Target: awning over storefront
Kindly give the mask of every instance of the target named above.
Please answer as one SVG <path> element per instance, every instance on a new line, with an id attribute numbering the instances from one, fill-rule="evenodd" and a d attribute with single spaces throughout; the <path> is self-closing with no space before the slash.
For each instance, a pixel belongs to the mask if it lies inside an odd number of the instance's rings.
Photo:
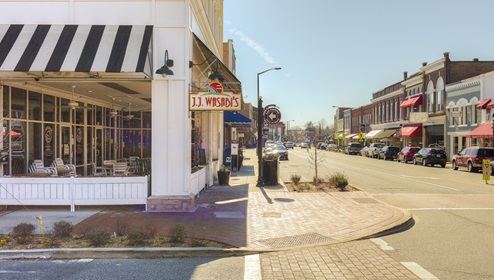
<path id="1" fill-rule="evenodd" d="M 212 70 L 219 71 L 224 77 L 226 81 L 221 81 L 225 91 L 230 91 L 236 93 L 242 93 L 241 84 L 240 80 L 238 80 L 234 73 L 232 73 L 228 67 L 207 47 L 205 43 L 202 42 L 196 34 L 194 34 L 194 45 L 203 53 L 198 61 L 192 61 L 192 66 L 197 65 L 198 68 L 203 62 L 205 66 L 209 66 L 209 68 L 203 70 L 199 76 L 204 75 L 204 78 L 208 78 L 208 73 Z M 194 77 L 193 82 L 197 82 L 202 79 Z M 205 56 L 206 60 L 203 60 Z"/>
<path id="2" fill-rule="evenodd" d="M 336 136 L 336 139 L 341 140 L 343 136 L 343 134 L 342 133 L 338 133 Z"/>
<path id="3" fill-rule="evenodd" d="M 374 136 L 374 137 L 372 138 L 377 139 L 387 138 L 391 136 L 395 133 L 396 133 L 397 130 L 393 129 L 389 130 L 386 130 L 382 131 Z"/>
<path id="4" fill-rule="evenodd" d="M 483 101 L 476 106 L 476 109 L 483 110 L 481 109 L 486 109 L 486 107 L 491 101 L 491 99 L 484 99 Z"/>
<path id="5" fill-rule="evenodd" d="M 150 72 L 148 53 L 151 46 L 152 26 L 136 25 L 34 25 L 13 24 L 15 25 L 0 25 L 0 71 L 27 72 L 111 72 L 115 73 L 128 72 Z"/>
<path id="6" fill-rule="evenodd" d="M 468 138 L 491 138 L 493 137 L 493 133 L 492 124 L 481 124 L 480 126 L 469 132 L 466 136 Z"/>
<path id="7" fill-rule="evenodd" d="M 402 104 L 400 104 L 400 108 L 404 108 L 408 107 L 417 106 L 422 104 L 422 95 L 418 95 L 418 96 L 411 97 L 402 102 Z"/>
<path id="8" fill-rule="evenodd" d="M 345 136 L 346 139 L 350 139 L 357 135 L 358 134 L 349 134 Z"/>
<path id="9" fill-rule="evenodd" d="M 422 137 L 422 124 L 413 124 L 409 125 L 406 125 L 401 128 L 401 136 L 404 137 L 410 137 L 408 138 L 415 137 Z"/>
<path id="10" fill-rule="evenodd" d="M 373 137 L 381 132 L 383 131 L 381 130 L 373 130 L 369 132 L 370 133 L 365 134 L 365 138 L 368 139 L 370 139 L 375 138 Z"/>
<path id="11" fill-rule="evenodd" d="M 494 108 L 494 99 L 491 99 L 490 102 L 485 105 L 485 109 L 490 109 Z"/>
<path id="12" fill-rule="evenodd" d="M 228 111 L 224 111 L 224 123 L 227 124 L 231 125 L 233 127 L 250 127 L 252 122 L 253 121 L 249 118 L 239 113 Z"/>

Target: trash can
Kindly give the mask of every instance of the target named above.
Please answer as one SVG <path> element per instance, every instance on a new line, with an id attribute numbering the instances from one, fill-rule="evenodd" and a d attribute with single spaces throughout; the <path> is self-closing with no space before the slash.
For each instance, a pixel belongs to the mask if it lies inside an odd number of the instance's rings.
<path id="1" fill-rule="evenodd" d="M 279 166 L 279 161 L 278 157 L 265 157 L 263 160 L 263 178 L 264 184 L 269 185 L 278 185 L 279 171 L 278 164 Z"/>

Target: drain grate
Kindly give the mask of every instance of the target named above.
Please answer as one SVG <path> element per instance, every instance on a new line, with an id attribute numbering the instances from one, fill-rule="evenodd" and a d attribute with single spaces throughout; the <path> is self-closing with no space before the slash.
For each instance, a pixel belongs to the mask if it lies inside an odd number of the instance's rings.
<path id="1" fill-rule="evenodd" d="M 352 199 L 359 203 L 377 203 L 377 201 L 371 198 L 354 198 Z"/>
<path id="2" fill-rule="evenodd" d="M 264 212 L 263 215 L 263 217 L 270 218 L 281 218 L 281 212 Z"/>
<path id="3" fill-rule="evenodd" d="M 317 233 L 308 233 L 306 234 L 299 235 L 277 238 L 273 238 L 260 240 L 256 241 L 271 248 L 280 248 L 296 246 L 304 245 L 309 244 L 313 244 L 327 242 L 335 240 L 329 237 L 324 236 Z"/>

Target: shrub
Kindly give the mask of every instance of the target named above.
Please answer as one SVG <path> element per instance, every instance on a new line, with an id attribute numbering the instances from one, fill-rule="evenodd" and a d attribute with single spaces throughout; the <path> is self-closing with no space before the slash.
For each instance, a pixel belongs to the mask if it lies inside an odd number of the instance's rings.
<path id="1" fill-rule="evenodd" d="M 73 224 L 69 222 L 64 221 L 61 221 L 54 223 L 53 234 L 55 238 L 65 238 L 70 237 L 73 229 Z"/>
<path id="2" fill-rule="evenodd" d="M 115 232 L 117 236 L 123 236 L 127 234 L 130 226 L 130 222 L 128 220 L 121 217 L 118 217 L 116 221 L 116 224 L 114 232 Z"/>
<path id="3" fill-rule="evenodd" d="M 313 178 L 313 183 L 316 185 L 318 185 L 322 183 L 323 181 L 323 179 L 315 176 Z"/>
<path id="4" fill-rule="evenodd" d="M 132 246 L 143 246 L 147 244 L 151 236 L 147 233 L 137 229 L 128 234 L 127 239 L 129 245 Z"/>
<path id="5" fill-rule="evenodd" d="M 86 238 L 91 245 L 95 247 L 98 247 L 103 246 L 109 243 L 110 239 L 110 235 L 108 232 L 101 230 L 94 230 L 87 235 Z"/>
<path id="6" fill-rule="evenodd" d="M 296 185 L 298 185 L 301 179 L 301 176 L 296 174 L 292 174 L 290 177 L 291 182 L 292 182 Z"/>
<path id="7" fill-rule="evenodd" d="M 334 186 L 340 189 L 340 191 L 344 191 L 348 185 L 348 179 L 346 175 L 340 172 L 336 172 L 328 178 L 330 179 L 328 181 Z"/>
<path id="8" fill-rule="evenodd" d="M 299 184 L 299 189 L 303 191 L 304 190 L 312 190 L 312 185 L 309 183 L 304 183 L 300 185 Z"/>
<path id="9" fill-rule="evenodd" d="M 292 182 L 292 183 L 289 184 L 289 187 L 291 191 L 295 191 L 298 192 L 300 191 L 297 185 Z"/>
<path id="10" fill-rule="evenodd" d="M 35 227 L 33 224 L 25 223 L 20 223 L 13 228 L 12 235 L 16 241 L 20 244 L 24 244 L 29 243 L 34 233 Z"/>
<path id="11" fill-rule="evenodd" d="M 184 226 L 180 224 L 177 224 L 170 229 L 169 234 L 170 242 L 175 243 L 184 243 L 186 235 L 186 232 Z"/>

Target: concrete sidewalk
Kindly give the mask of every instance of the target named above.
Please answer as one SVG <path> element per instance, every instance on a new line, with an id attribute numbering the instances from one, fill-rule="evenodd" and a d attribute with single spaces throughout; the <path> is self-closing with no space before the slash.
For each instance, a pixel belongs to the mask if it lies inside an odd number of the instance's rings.
<path id="1" fill-rule="evenodd" d="M 105 210 L 101 211 L 85 210 L 72 213 L 68 210 L 39 210 L 32 208 L 9 212 L 0 213 L 0 233 L 10 232 L 14 226 L 22 222 L 37 224 L 36 216 L 43 215 L 44 219 L 45 231 L 49 231 L 54 222 L 62 220 L 72 222 L 78 229 L 97 226 L 111 231 L 119 217 L 131 223 L 132 227 L 144 228 L 151 223 L 158 226 L 158 234 L 166 234 L 170 228 L 178 223 L 182 224 L 191 237 L 219 241 L 240 249 L 244 252 L 253 251 L 269 251 L 314 245 L 332 244 L 369 237 L 404 226 L 411 220 L 411 215 L 408 211 L 396 208 L 378 201 L 363 191 L 316 193 L 304 193 L 288 192 L 283 184 L 256 188 L 257 174 L 257 158 L 254 149 L 244 150 L 244 163 L 239 172 L 232 172 L 229 186 L 213 186 L 201 192 L 197 202 L 197 210 L 189 213 L 166 213 L 144 212 L 140 209 L 126 210 Z M 239 250 L 226 250 L 239 255 Z"/>

